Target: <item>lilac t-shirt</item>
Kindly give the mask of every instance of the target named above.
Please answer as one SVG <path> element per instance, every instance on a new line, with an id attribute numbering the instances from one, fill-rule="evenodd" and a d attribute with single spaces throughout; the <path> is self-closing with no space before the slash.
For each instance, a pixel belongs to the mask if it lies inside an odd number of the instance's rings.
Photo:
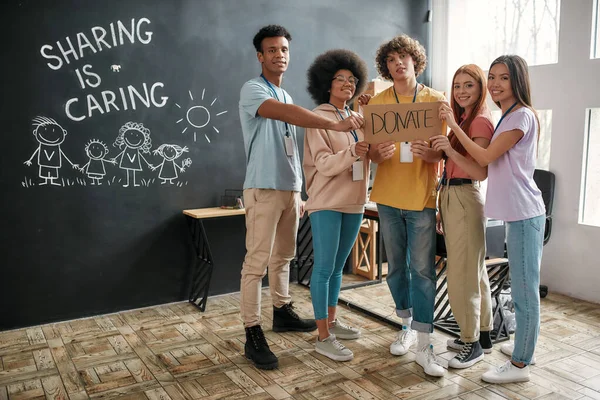
<path id="1" fill-rule="evenodd" d="M 485 207 L 485 215 L 489 218 L 501 220 L 508 222 L 524 220 L 546 214 L 541 193 L 533 178 L 535 168 L 537 151 L 537 134 L 538 124 L 534 113 L 526 107 L 521 107 L 504 118 L 491 139 L 492 143 L 505 132 L 517 129 L 522 131 L 524 135 L 513 147 L 488 166 L 488 183 Z"/>

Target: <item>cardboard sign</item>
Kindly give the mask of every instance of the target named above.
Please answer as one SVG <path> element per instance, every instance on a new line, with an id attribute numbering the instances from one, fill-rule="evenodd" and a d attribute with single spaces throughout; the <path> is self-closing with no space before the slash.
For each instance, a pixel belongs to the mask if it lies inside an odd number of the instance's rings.
<path id="1" fill-rule="evenodd" d="M 376 105 L 365 105 L 364 110 L 365 125 L 364 129 L 365 141 L 370 144 L 375 144 L 391 140 L 397 142 L 409 142 L 417 139 L 426 140 L 433 136 L 445 133 L 442 122 L 439 118 L 439 109 L 441 102 L 425 102 L 423 103 L 415 103 Z"/>

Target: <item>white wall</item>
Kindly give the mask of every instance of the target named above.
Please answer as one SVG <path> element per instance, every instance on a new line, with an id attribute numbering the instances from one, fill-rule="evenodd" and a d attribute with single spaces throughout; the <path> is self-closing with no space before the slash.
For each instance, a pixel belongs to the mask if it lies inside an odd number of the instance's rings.
<path id="1" fill-rule="evenodd" d="M 600 228 L 578 224 L 579 215 L 585 130 L 585 108 L 600 107 L 600 59 L 590 60 L 592 0 L 562 0 L 560 12 L 559 45 L 558 63 L 530 67 L 534 107 L 541 109 L 552 109 L 552 128 L 550 170 L 556 174 L 556 191 L 554 201 L 552 237 L 544 249 L 541 276 L 542 284 L 548 285 L 550 291 L 561 293 L 577 298 L 600 303 Z M 451 25 L 452 21 L 443 21 L 436 26 L 439 20 L 444 20 L 444 7 L 452 7 L 452 1 L 434 0 L 433 29 L 432 68 L 442 68 L 446 55 L 438 49 L 447 45 L 447 35 L 443 33 L 444 23 Z M 432 71 L 433 86 L 438 88 L 449 87 L 445 71 Z"/>

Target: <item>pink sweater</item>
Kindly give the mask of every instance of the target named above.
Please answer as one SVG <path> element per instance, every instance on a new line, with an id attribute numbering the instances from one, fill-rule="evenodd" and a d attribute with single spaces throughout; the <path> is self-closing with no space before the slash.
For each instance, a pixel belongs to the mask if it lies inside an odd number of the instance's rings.
<path id="1" fill-rule="evenodd" d="M 355 140 L 351 132 L 340 132 L 322 129 L 306 129 L 304 144 L 304 152 L 303 167 L 305 176 L 308 199 L 305 205 L 305 210 L 309 213 L 320 210 L 329 210 L 347 213 L 363 213 L 365 204 L 367 200 L 367 189 L 369 173 L 369 162 L 368 158 L 363 159 L 363 179 L 359 181 L 352 181 L 352 164 L 359 159 L 355 154 Z M 331 104 L 321 104 L 312 111 L 322 116 L 335 120 L 339 120 L 339 116 Z M 357 129 L 358 141 L 364 140 L 364 133 Z M 342 115 L 346 115 L 345 111 L 341 110 Z"/>

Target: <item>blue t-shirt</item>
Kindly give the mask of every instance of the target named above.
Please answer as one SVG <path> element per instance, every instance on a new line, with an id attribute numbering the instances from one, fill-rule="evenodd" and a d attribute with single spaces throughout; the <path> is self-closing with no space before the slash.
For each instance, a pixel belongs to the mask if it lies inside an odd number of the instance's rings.
<path id="1" fill-rule="evenodd" d="M 302 172 L 297 143 L 295 126 L 288 124 L 290 136 L 293 140 L 294 150 L 294 156 L 287 156 L 285 148 L 285 138 L 286 130 L 284 122 L 260 117 L 257 112 L 263 102 L 274 97 L 273 93 L 261 76 L 244 83 L 240 93 L 239 112 L 246 153 L 246 175 L 243 189 L 253 188 L 295 191 L 301 191 L 302 181 Z M 286 103 L 293 104 L 291 96 L 281 88 L 271 85 L 277 94 L 278 100 L 284 102 L 284 93 Z"/>

